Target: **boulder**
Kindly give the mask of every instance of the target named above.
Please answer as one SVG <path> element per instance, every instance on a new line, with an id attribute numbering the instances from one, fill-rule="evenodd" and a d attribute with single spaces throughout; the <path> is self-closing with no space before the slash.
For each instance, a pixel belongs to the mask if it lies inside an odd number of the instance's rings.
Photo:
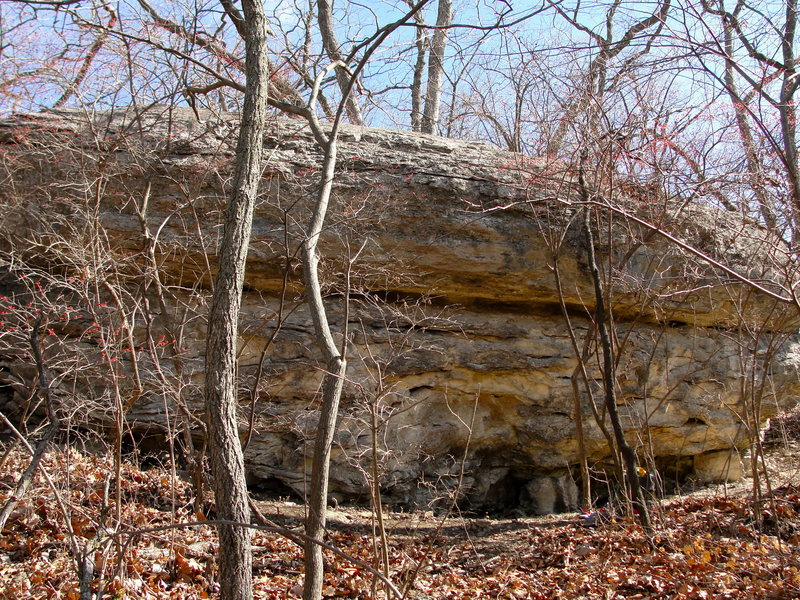
<path id="1" fill-rule="evenodd" d="M 332 209 L 320 246 L 327 311 L 338 336 L 348 332 L 348 372 L 332 459 L 330 492 L 345 500 L 367 501 L 374 460 L 387 503 L 421 506 L 457 493 L 476 510 L 522 506 L 538 514 L 576 506 L 575 467 L 580 461 L 575 418 L 582 418 L 588 462 L 599 467 L 609 462 L 594 324 L 594 293 L 581 226 L 581 204 L 569 166 L 504 152 L 488 145 L 407 132 L 344 127 Z M 132 429 L 173 432 L 180 419 L 196 438 L 201 435 L 205 319 L 222 212 L 229 189 L 237 122 L 235 116 L 157 107 L 143 114 L 130 110 L 86 115 L 66 110 L 12 117 L 0 122 L 4 213 L 0 220 L 4 296 L 13 295 L 23 273 L 45 273 L 55 282 L 48 291 L 93 311 L 59 326 L 73 333 L 61 352 L 101 352 L 89 321 L 109 329 L 125 313 L 140 352 L 119 353 L 126 397 L 126 420 Z M 797 403 L 797 311 L 731 276 L 749 277 L 775 296 L 781 293 L 783 243 L 745 217 L 697 203 L 673 204 L 631 188 L 622 196 L 605 199 L 614 210 L 597 210 L 598 250 L 608 286 L 617 351 L 618 406 L 628 437 L 643 461 L 662 463 L 694 457 L 697 473 L 716 473 L 716 458 L 747 444 L 749 406 L 758 405 L 760 420 Z M 303 496 L 310 467 L 322 366 L 305 306 L 298 250 L 316 188 L 321 155 L 303 122 L 276 118 L 268 134 L 263 189 L 254 220 L 240 325 L 241 428 L 250 480 L 277 481 Z M 60 379 L 88 399 L 108 397 L 108 380 L 65 375 Z M 0 357 L 0 375 L 30 371 L 29 358 L 8 348 Z M 71 284 L 74 278 L 99 283 L 104 308 L 89 307 L 92 290 Z M 688 251 L 642 223 L 654 223 L 695 250 Z M 145 389 L 131 391 L 132 353 Z M 731 272 L 716 271 L 700 254 L 724 263 Z M 98 234 L 97 253 L 80 250 Z M 94 408 L 88 416 L 102 421 L 109 411 Z M 120 289 L 116 299 L 102 286 L 112 283 Z M 586 381 L 582 377 L 575 348 L 584 358 Z"/>
<path id="2" fill-rule="evenodd" d="M 696 479 L 701 482 L 708 483 L 723 483 L 740 480 L 744 473 L 744 468 L 742 463 L 743 459 L 739 452 L 728 450 L 719 450 L 704 453 L 694 457 L 694 474 Z"/>

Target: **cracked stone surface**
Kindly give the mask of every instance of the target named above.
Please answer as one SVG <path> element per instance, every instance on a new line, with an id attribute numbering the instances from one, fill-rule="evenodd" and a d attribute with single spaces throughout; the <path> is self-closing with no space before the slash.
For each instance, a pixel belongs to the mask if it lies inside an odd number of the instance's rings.
<path id="1" fill-rule="evenodd" d="M 578 366 L 574 343 L 584 352 L 592 398 L 601 407 L 599 360 L 593 340 L 593 291 L 578 215 L 578 198 L 566 166 L 504 152 L 486 145 L 405 132 L 344 127 L 332 211 L 320 245 L 327 308 L 338 336 L 344 331 L 343 295 L 349 255 L 360 254 L 350 270 L 348 377 L 332 459 L 331 493 L 340 499 L 367 500 L 370 460 L 377 457 L 386 502 L 419 505 L 441 496 L 460 479 L 465 503 L 478 509 L 517 504 L 539 513 L 574 506 L 577 449 L 573 377 Z M 58 233 L 77 247 L 90 212 L 106 234 L 110 258 L 133 296 L 141 293 L 149 231 L 168 299 L 163 308 L 151 300 L 156 335 L 179 323 L 183 337 L 179 363 L 164 355 L 158 363 L 170 378 L 180 381 L 182 398 L 193 414 L 201 416 L 206 302 L 235 146 L 236 117 L 160 108 L 139 116 L 130 111 L 86 116 L 73 110 L 16 116 L 0 122 L 6 214 L 0 217 L 0 250 L 46 247 L 46 240 Z M 606 267 L 618 347 L 619 407 L 631 444 L 658 466 L 697 464 L 698 474 L 712 478 L 730 452 L 747 444 L 743 417 L 754 401 L 745 384 L 767 358 L 771 378 L 758 397 L 761 422 L 797 401 L 799 353 L 796 312 L 712 270 L 704 262 L 651 231 L 606 211 L 598 220 L 598 251 Z M 252 437 L 245 453 L 251 481 L 278 481 L 302 495 L 310 468 L 321 368 L 305 305 L 298 249 L 315 191 L 321 155 L 301 121 L 275 120 L 267 140 L 263 190 L 255 215 L 241 319 L 242 432 L 248 429 L 250 387 L 262 362 Z M 621 199 L 614 206 L 660 226 L 743 275 L 765 282 L 780 272 L 781 242 L 740 216 L 691 204 L 672 207 L 647 197 Z M 143 352 L 139 355 L 149 391 L 132 403 L 126 419 L 136 429 L 165 424 L 165 406 L 179 412 L 156 386 L 155 362 Z M 605 469 L 609 460 L 608 446 L 581 378 L 577 384 L 589 463 Z M 33 250 L 26 260 L 53 268 L 57 262 L 52 250 Z M 554 273 L 556 254 L 564 304 L 570 317 L 574 341 L 563 315 Z M 2 356 L 4 372 L 27 373 L 24 361 Z M 101 382 L 83 383 L 83 394 L 98 396 Z M 137 337 L 145 336 L 144 322 L 138 314 Z M 136 213 L 147 197 L 147 214 Z"/>

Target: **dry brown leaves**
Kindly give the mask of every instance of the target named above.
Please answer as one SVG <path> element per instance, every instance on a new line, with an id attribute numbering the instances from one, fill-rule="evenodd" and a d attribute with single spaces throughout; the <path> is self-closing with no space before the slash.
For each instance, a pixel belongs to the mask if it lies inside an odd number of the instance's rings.
<path id="1" fill-rule="evenodd" d="M 501 542 L 480 546 L 480 534 L 463 525 L 464 534 L 436 540 L 410 535 L 390 536 L 391 575 L 401 589 L 424 559 L 407 597 L 414 598 L 582 599 L 647 598 L 703 599 L 799 598 L 800 488 L 785 487 L 776 491 L 775 500 L 754 510 L 748 498 L 703 497 L 678 500 L 662 506 L 656 511 L 657 533 L 650 540 L 637 525 L 624 519 L 594 528 L 583 528 L 576 517 L 549 524 L 523 524 Z M 110 461 L 71 450 L 50 453 L 45 463 L 68 514 L 59 508 L 54 491 L 39 477 L 31 493 L 19 503 L 0 538 L 0 598 L 77 599 L 79 590 L 74 552 L 70 550 L 70 535 L 81 552 L 91 556 L 96 575 L 102 574 L 103 598 L 186 599 L 214 597 L 216 541 L 212 527 L 169 528 L 147 534 L 134 532 L 199 519 L 190 512 L 190 495 L 186 484 L 163 469 L 140 470 L 129 464 L 123 467 L 121 518 L 117 521 Z M 302 581 L 302 551 L 295 544 L 273 533 L 254 533 L 254 588 L 256 599 L 296 598 Z M 368 599 L 376 593 L 372 574 L 330 553 L 325 598 Z M 355 558 L 373 564 L 375 547 L 368 527 L 338 527 L 328 541 Z M 16 451 L 6 461 L 0 479 L 0 503 L 5 503 L 28 459 Z M 101 578 L 95 576 L 94 591 Z"/>

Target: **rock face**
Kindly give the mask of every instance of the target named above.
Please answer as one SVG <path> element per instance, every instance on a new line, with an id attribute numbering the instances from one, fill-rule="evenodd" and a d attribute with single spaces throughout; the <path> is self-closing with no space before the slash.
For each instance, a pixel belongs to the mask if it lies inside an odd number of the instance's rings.
<path id="1" fill-rule="evenodd" d="M 346 127 L 342 139 L 332 215 L 320 245 L 330 320 L 348 339 L 348 376 L 332 461 L 331 494 L 345 500 L 366 500 L 375 460 L 386 502 L 423 505 L 457 488 L 465 504 L 477 508 L 521 507 L 544 514 L 576 505 L 579 452 L 575 417 L 581 414 L 588 462 L 601 471 L 611 464 L 593 319 L 594 299 L 573 176 L 565 166 L 506 153 L 485 145 L 394 131 Z M 130 111 L 92 116 L 66 111 L 16 117 L 0 122 L 6 214 L 0 220 L 7 296 L 25 269 L 69 281 L 94 281 L 108 308 L 93 313 L 95 324 L 131 323 L 143 390 L 131 391 L 132 354 L 119 353 L 125 379 L 126 419 L 133 429 L 175 430 L 174 415 L 201 416 L 206 299 L 235 143 L 235 118 L 162 109 L 138 115 Z M 746 448 L 755 428 L 779 409 L 794 404 L 798 393 L 796 315 L 769 297 L 718 273 L 662 236 L 622 217 L 622 210 L 654 223 L 745 276 L 763 281 L 777 278 L 780 243 L 741 217 L 696 205 L 674 206 L 631 186 L 618 212 L 600 211 L 595 223 L 614 316 L 619 408 L 629 438 L 643 461 L 669 474 L 692 472 L 710 480 L 741 473 L 736 450 Z M 298 249 L 315 191 L 321 155 L 301 122 L 278 120 L 269 137 L 262 198 L 255 215 L 241 325 L 242 432 L 251 431 L 245 452 L 252 483 L 286 486 L 302 496 L 310 467 L 321 367 L 302 293 Z M 108 396 L 106 380 L 79 380 L 65 372 L 61 382 L 94 399 Z M 30 378 L 30 364 L 7 348 L 0 367 L 7 380 Z M 97 336 L 81 333 L 58 349 L 100 353 Z M 88 305 L 92 294 L 72 288 L 60 294 Z M 99 234 L 96 253 L 76 250 Z M 575 349 L 584 356 L 588 385 L 581 375 Z M 88 330 L 79 317 L 61 327 Z M 109 297 L 112 281 L 121 291 Z"/>

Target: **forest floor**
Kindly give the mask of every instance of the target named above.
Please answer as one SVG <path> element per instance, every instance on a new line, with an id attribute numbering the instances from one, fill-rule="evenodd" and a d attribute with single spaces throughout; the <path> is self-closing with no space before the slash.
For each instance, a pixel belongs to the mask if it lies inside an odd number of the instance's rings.
<path id="1" fill-rule="evenodd" d="M 390 580 L 409 598 L 421 600 L 450 598 L 547 599 L 691 599 L 800 598 L 800 413 L 785 417 L 765 436 L 772 498 L 754 510 L 751 478 L 734 485 L 706 487 L 664 499 L 654 504 L 654 532 L 648 536 L 631 518 L 605 518 L 590 528 L 576 513 L 538 517 L 493 518 L 451 514 L 447 519 L 429 512 L 385 513 Z M 44 462 L 51 486 L 41 474 L 14 510 L 0 536 L 0 598 L 80 598 L 76 556 L 94 569 L 93 596 L 118 599 L 206 598 L 215 596 L 215 536 L 204 515 L 192 512 L 189 486 L 166 469 L 123 464 L 119 494 L 123 500 L 118 507 L 109 458 L 62 448 L 49 453 Z M 326 598 L 385 598 L 368 568 L 379 554 L 373 514 L 364 508 L 340 507 L 331 511 L 328 543 L 349 557 L 327 552 Z M 302 586 L 302 549 L 275 531 L 254 531 L 254 589 L 256 599 L 298 598 Z M 265 520 L 291 531 L 301 531 L 303 507 L 285 499 L 256 502 Z M 0 461 L 0 506 L 5 504 L 29 459 L 18 449 L 7 448 Z"/>

